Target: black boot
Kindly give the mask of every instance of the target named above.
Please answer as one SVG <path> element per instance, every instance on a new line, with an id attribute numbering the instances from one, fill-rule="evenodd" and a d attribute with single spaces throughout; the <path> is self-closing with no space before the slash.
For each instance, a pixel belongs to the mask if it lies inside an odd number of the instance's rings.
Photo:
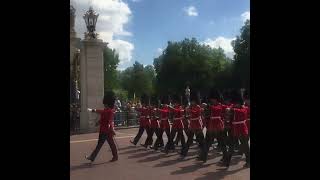
<path id="1" fill-rule="evenodd" d="M 158 150 L 159 144 L 157 140 L 153 146 L 150 146 L 150 148 L 156 151 Z"/>
<path id="2" fill-rule="evenodd" d="M 243 167 L 246 168 L 250 168 L 250 163 L 245 163 Z"/>
<path id="3" fill-rule="evenodd" d="M 173 143 L 177 146 L 178 146 L 179 141 L 177 140 Z"/>
<path id="4" fill-rule="evenodd" d="M 118 156 L 114 156 L 110 161 L 111 162 L 117 161 L 118 160 Z"/>
<path id="5" fill-rule="evenodd" d="M 164 147 L 164 143 L 163 142 L 159 144 L 158 143 L 158 148 L 160 148 Z"/>
<path id="6" fill-rule="evenodd" d="M 162 152 L 166 153 L 167 155 L 169 153 L 170 145 L 170 143 L 167 143 L 165 146 L 164 150 Z"/>
<path id="7" fill-rule="evenodd" d="M 142 146 L 146 148 L 149 146 L 146 144 L 139 144 Z"/>
<path id="8" fill-rule="evenodd" d="M 186 157 L 187 155 L 187 147 L 185 146 L 183 146 L 181 150 L 180 156 L 181 155 L 182 157 Z"/>
<path id="9" fill-rule="evenodd" d="M 220 160 L 218 164 L 219 166 L 223 166 L 228 168 L 230 164 L 231 158 L 231 156 L 229 155 L 224 156 L 221 160 Z"/>
<path id="10" fill-rule="evenodd" d="M 130 140 L 130 143 L 136 146 L 137 142 Z"/>
<path id="11" fill-rule="evenodd" d="M 250 168 L 250 153 L 246 153 L 245 156 L 246 154 L 246 164 L 243 166 L 246 168 Z"/>
<path id="12" fill-rule="evenodd" d="M 85 158 L 86 159 L 90 161 L 92 164 L 93 160 L 90 156 L 88 156 L 86 155 Z"/>

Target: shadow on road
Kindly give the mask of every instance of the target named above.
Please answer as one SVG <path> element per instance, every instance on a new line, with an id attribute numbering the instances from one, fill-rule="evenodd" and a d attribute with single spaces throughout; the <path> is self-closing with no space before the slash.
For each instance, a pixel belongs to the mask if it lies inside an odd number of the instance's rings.
<path id="1" fill-rule="evenodd" d="M 181 167 L 181 169 L 173 172 L 170 174 L 174 175 L 179 174 L 183 174 L 193 172 L 201 168 L 204 168 L 217 163 L 218 162 L 210 163 L 204 163 L 200 161 L 197 161 L 196 164 L 193 164 L 189 166 Z M 234 165 L 239 163 L 240 160 L 241 162 L 241 157 L 234 157 L 230 163 L 230 165 Z M 225 171 L 227 169 L 223 167 L 222 167 L 219 169 L 216 170 L 221 170 Z M 219 173 L 221 174 L 217 174 L 220 176 L 224 175 L 226 173 Z M 235 171 L 226 171 L 230 174 Z M 213 179 L 217 179 L 215 178 L 210 178 Z M 214 158 L 213 156 L 212 158 Z M 210 157 L 209 159 L 211 159 Z M 228 175 L 227 173 L 226 175 Z"/>
<path id="2" fill-rule="evenodd" d="M 126 147 L 118 148 L 119 151 L 130 149 L 137 148 L 136 146 L 128 146 Z"/>
<path id="3" fill-rule="evenodd" d="M 142 148 L 139 147 L 135 147 L 136 149 L 131 150 L 123 152 L 117 153 L 120 154 L 129 154 L 134 153 L 145 150 L 145 148 L 140 147 Z"/>
<path id="4" fill-rule="evenodd" d="M 79 170 L 77 169 L 82 169 L 91 168 L 93 165 L 90 163 L 86 163 L 76 166 L 72 166 L 70 167 L 70 171 Z"/>
<path id="5" fill-rule="evenodd" d="M 98 163 L 84 163 L 80 165 L 74 166 L 72 166 L 70 167 L 70 171 L 78 170 L 80 169 L 93 168 L 93 167 L 105 164 L 112 163 L 108 161 L 104 162 Z"/>
<path id="6" fill-rule="evenodd" d="M 129 156 L 128 155 L 128 159 L 131 159 L 144 157 L 154 153 L 153 151 L 146 151 L 148 152 L 144 152 L 136 154 Z"/>
<path id="7" fill-rule="evenodd" d="M 214 179 L 216 180 L 223 179 L 225 176 L 233 174 L 244 169 L 245 168 L 235 169 L 237 170 L 228 171 L 228 169 L 226 168 L 221 168 L 216 170 L 219 170 L 214 172 L 209 172 L 203 175 L 205 176 L 194 179 L 196 180 L 210 180 Z"/>
<path id="8" fill-rule="evenodd" d="M 171 157 L 166 155 L 167 154 L 161 153 L 156 156 L 153 156 L 145 158 L 145 159 L 139 160 L 136 162 L 149 162 L 158 160 L 166 157 Z M 152 151 L 150 152 L 155 153 L 156 153 L 158 152 Z"/>
<path id="9" fill-rule="evenodd" d="M 170 174 L 174 175 L 187 173 L 192 172 L 193 172 L 201 168 L 204 168 L 209 166 L 212 164 L 204 164 L 201 162 L 196 162 L 198 163 L 189 166 L 181 167 L 181 169 L 173 172 Z"/>
<path id="10" fill-rule="evenodd" d="M 173 160 L 163 161 L 162 161 L 158 164 L 157 164 L 153 167 L 163 167 L 173 165 L 180 162 L 183 162 L 193 159 L 197 158 L 193 156 L 197 154 L 197 152 L 190 152 L 188 156 L 184 158 L 179 155 L 181 154 L 175 153 L 171 155 L 165 157 L 178 156 L 178 158 Z"/>

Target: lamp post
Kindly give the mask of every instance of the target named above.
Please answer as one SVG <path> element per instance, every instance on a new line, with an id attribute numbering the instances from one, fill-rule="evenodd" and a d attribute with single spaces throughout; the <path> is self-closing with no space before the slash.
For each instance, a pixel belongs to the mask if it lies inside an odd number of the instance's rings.
<path id="1" fill-rule="evenodd" d="M 87 38 L 92 39 L 96 39 L 97 35 L 97 33 L 95 33 L 96 27 L 97 17 L 98 19 L 99 14 L 98 14 L 94 11 L 92 7 L 90 7 L 88 11 L 85 13 L 83 17 L 85 21 L 87 29 L 87 33 L 86 31 L 85 36 L 86 40 Z"/>
<path id="2" fill-rule="evenodd" d="M 74 28 L 75 24 L 75 12 L 76 12 L 75 8 L 71 5 L 70 6 L 70 32 L 74 33 L 75 32 Z"/>

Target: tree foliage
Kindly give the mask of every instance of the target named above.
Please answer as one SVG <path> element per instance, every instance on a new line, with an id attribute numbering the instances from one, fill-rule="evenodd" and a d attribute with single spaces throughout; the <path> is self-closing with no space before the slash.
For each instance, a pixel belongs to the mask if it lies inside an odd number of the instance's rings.
<path id="1" fill-rule="evenodd" d="M 119 83 L 118 76 L 117 67 L 120 61 L 119 60 L 119 56 L 114 49 L 109 49 L 111 48 L 106 47 L 103 52 L 104 62 L 104 89 L 106 90 L 110 90 L 115 89 L 119 87 Z"/>
<path id="2" fill-rule="evenodd" d="M 121 71 L 120 80 L 122 88 L 128 91 L 128 96 L 133 99 L 133 95 L 134 93 L 136 97 L 140 97 L 142 94 L 146 94 L 150 95 L 154 93 L 153 86 L 154 85 L 155 73 L 153 67 L 149 65 L 145 67 L 143 65 L 136 61 L 133 65 L 133 66 L 129 67 L 122 72 Z"/>
<path id="3" fill-rule="evenodd" d="M 240 36 L 237 36 L 236 41 L 235 39 L 232 43 L 234 50 L 235 54 L 234 59 L 234 63 L 233 72 L 234 82 L 238 87 L 242 87 L 249 88 L 250 86 L 250 20 L 245 21 L 245 25 L 241 28 L 240 32 L 241 32 Z"/>
<path id="4" fill-rule="evenodd" d="M 212 87 L 217 85 L 213 80 L 217 75 L 219 73 L 225 69 L 228 64 L 226 56 L 222 48 L 214 49 L 206 45 L 201 44 L 194 38 L 190 39 L 185 39 L 179 42 L 171 42 L 169 41 L 167 46 L 162 55 L 154 59 L 154 65 L 157 76 L 156 77 L 156 84 L 157 92 L 161 94 L 174 93 L 178 92 L 181 93 L 184 91 L 186 84 L 190 84 L 192 89 L 196 89 L 200 91 L 206 91 Z"/>

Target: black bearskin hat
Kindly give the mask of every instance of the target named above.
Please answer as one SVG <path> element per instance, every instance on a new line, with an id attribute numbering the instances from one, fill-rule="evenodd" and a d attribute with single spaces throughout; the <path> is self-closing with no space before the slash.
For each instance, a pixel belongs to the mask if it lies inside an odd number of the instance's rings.
<path id="1" fill-rule="evenodd" d="M 211 89 L 209 98 L 211 99 L 215 99 L 219 101 L 222 99 L 220 91 L 216 89 Z"/>
<path id="2" fill-rule="evenodd" d="M 112 91 L 107 91 L 103 94 L 105 94 L 103 100 L 103 104 L 108 107 L 110 108 L 114 108 L 115 98 L 115 93 Z"/>
<path id="3" fill-rule="evenodd" d="M 231 90 L 230 94 L 232 102 L 238 104 L 243 104 L 243 100 L 241 95 L 241 91 L 236 89 L 232 89 L 234 90 Z"/>
<path id="4" fill-rule="evenodd" d="M 149 99 L 148 95 L 144 94 L 143 93 L 140 99 L 141 103 L 141 104 L 146 105 L 150 104 L 149 103 Z"/>
<path id="5" fill-rule="evenodd" d="M 246 89 L 243 94 L 243 96 L 244 100 L 249 99 L 250 99 L 250 91 L 247 89 Z"/>
<path id="6" fill-rule="evenodd" d="M 171 99 L 172 103 L 176 103 L 180 104 L 181 102 L 181 96 L 178 94 L 173 94 L 171 97 Z"/>
<path id="7" fill-rule="evenodd" d="M 195 104 L 200 104 L 200 100 L 199 93 L 195 91 L 191 91 L 190 98 L 191 103 L 193 101 L 197 103 Z"/>
<path id="8" fill-rule="evenodd" d="M 169 96 L 167 95 L 163 95 L 165 96 L 161 96 L 160 100 L 161 102 L 161 104 L 169 104 Z"/>
<path id="9" fill-rule="evenodd" d="M 150 104 L 154 106 L 157 106 L 158 104 L 158 98 L 154 95 L 152 96 L 151 96 L 150 100 Z"/>

